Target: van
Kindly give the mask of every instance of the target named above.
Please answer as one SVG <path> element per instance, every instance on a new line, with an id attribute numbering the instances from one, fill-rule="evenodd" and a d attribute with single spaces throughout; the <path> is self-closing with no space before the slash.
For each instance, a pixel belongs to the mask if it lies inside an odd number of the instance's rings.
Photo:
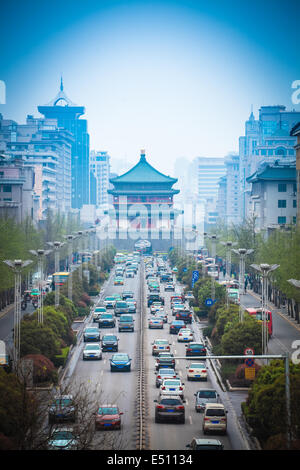
<path id="1" fill-rule="evenodd" d="M 132 315 L 130 314 L 122 314 L 119 319 L 118 329 L 119 333 L 121 331 L 129 331 L 129 330 L 133 332 L 134 330 L 134 319 Z"/>
<path id="2" fill-rule="evenodd" d="M 204 409 L 203 424 L 202 426 L 203 430 L 203 434 L 210 432 L 219 432 L 226 435 L 227 429 L 227 412 L 223 404 L 219 403 L 207 403 Z"/>

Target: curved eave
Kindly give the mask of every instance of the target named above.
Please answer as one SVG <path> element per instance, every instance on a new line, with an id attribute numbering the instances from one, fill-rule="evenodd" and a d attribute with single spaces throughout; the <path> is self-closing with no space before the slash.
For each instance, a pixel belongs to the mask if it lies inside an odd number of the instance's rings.
<path id="1" fill-rule="evenodd" d="M 163 190 L 138 190 L 140 189 L 132 190 L 123 190 L 109 189 L 107 192 L 112 195 L 116 196 L 135 195 L 148 195 L 152 196 L 157 195 L 157 196 L 161 195 L 165 195 L 164 196 L 177 194 L 181 191 L 177 189 Z"/>

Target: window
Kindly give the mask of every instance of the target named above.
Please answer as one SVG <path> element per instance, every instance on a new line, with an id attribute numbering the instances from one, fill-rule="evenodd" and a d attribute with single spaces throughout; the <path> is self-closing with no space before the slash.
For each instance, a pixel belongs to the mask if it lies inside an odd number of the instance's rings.
<path id="1" fill-rule="evenodd" d="M 278 208 L 286 208 L 286 200 L 278 200 Z"/>
<path id="2" fill-rule="evenodd" d="M 278 224 L 286 224 L 286 219 L 285 215 L 283 218 L 283 216 L 279 216 L 278 219 Z"/>
<path id="3" fill-rule="evenodd" d="M 296 216 L 293 216 L 293 224 L 296 224 Z"/>
<path id="4" fill-rule="evenodd" d="M 278 186 L 278 192 L 286 192 L 287 190 L 287 185 L 284 183 L 279 183 Z"/>
<path id="5" fill-rule="evenodd" d="M 11 192 L 12 190 L 12 186 L 10 185 L 4 185 L 3 188 L 3 192 Z"/>

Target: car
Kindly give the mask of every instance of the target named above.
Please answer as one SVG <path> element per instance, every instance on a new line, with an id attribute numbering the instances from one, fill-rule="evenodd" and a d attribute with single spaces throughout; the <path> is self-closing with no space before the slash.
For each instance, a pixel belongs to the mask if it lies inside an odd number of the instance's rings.
<path id="1" fill-rule="evenodd" d="M 161 302 L 162 305 L 164 305 L 164 301 L 163 297 L 160 296 L 159 293 L 151 293 L 148 295 L 147 302 L 147 306 L 149 307 L 151 306 L 153 302 Z"/>
<path id="2" fill-rule="evenodd" d="M 206 356 L 206 348 L 204 344 L 199 342 L 191 342 L 187 345 L 186 346 L 186 357 L 199 356 Z"/>
<path id="3" fill-rule="evenodd" d="M 171 310 L 172 312 L 172 316 L 176 316 L 177 312 L 179 312 L 181 310 L 185 310 L 185 305 L 181 303 L 176 303 L 172 304 Z"/>
<path id="4" fill-rule="evenodd" d="M 162 383 L 160 387 L 160 392 L 159 390 L 160 395 L 164 395 L 166 394 L 170 396 L 177 395 L 179 395 L 183 400 L 184 398 L 184 384 L 181 380 L 180 378 L 173 379 L 169 378 L 165 378 Z"/>
<path id="5" fill-rule="evenodd" d="M 73 430 L 73 428 L 67 427 L 59 427 L 52 430 L 50 438 L 48 441 L 48 450 L 74 450 L 77 448 L 78 442 Z"/>
<path id="6" fill-rule="evenodd" d="M 219 403 L 220 401 L 219 395 L 215 389 L 200 389 L 193 395 L 197 398 L 195 398 L 195 410 L 198 412 L 203 412 L 205 407 L 206 403 L 211 403 L 216 404 L 214 403 Z"/>
<path id="7" fill-rule="evenodd" d="M 175 359 L 173 354 L 171 353 L 163 352 L 165 353 L 159 353 L 156 359 L 155 365 L 155 369 L 158 370 L 161 368 L 171 368 L 175 369 Z"/>
<path id="8" fill-rule="evenodd" d="M 84 330 L 83 334 L 83 338 L 84 342 L 91 342 L 93 341 L 100 342 L 100 333 L 99 328 L 93 327 L 86 327 Z"/>
<path id="9" fill-rule="evenodd" d="M 183 424 L 185 423 L 185 408 L 184 403 L 186 402 L 179 397 L 181 396 L 177 396 L 162 395 L 158 399 L 153 401 L 156 403 L 155 410 L 155 422 L 159 423 L 163 421 L 176 421 Z"/>
<path id="10" fill-rule="evenodd" d="M 181 320 L 175 320 L 170 323 L 169 332 L 171 334 L 178 334 L 178 333 L 180 329 L 185 328 L 185 323 Z"/>
<path id="11" fill-rule="evenodd" d="M 174 291 L 175 289 L 175 288 L 174 284 L 168 284 L 164 287 L 164 291 L 167 292 Z"/>
<path id="12" fill-rule="evenodd" d="M 124 331 L 129 331 L 129 330 L 133 332 L 134 330 L 134 319 L 132 315 L 130 314 L 122 314 L 119 319 L 118 327 L 118 331 L 120 332 L 126 330 Z"/>
<path id="13" fill-rule="evenodd" d="M 131 359 L 127 353 L 115 353 L 110 359 L 110 366 L 111 372 L 116 371 L 130 371 L 131 369 Z"/>
<path id="14" fill-rule="evenodd" d="M 128 311 L 128 313 L 136 313 L 136 303 L 133 301 L 127 301 Z"/>
<path id="15" fill-rule="evenodd" d="M 102 348 L 102 352 L 111 351 L 119 352 L 118 351 L 118 342 L 119 340 L 116 335 L 109 334 L 107 335 L 103 335 L 101 342 Z"/>
<path id="16" fill-rule="evenodd" d="M 194 334 L 193 334 L 192 330 L 191 330 L 187 328 L 183 328 L 179 330 L 177 337 L 177 341 L 180 342 L 192 342 L 194 338 Z"/>
<path id="17" fill-rule="evenodd" d="M 131 291 L 123 291 L 122 294 L 122 299 L 125 300 L 131 298 L 133 299 L 134 297 L 134 293 Z"/>
<path id="18" fill-rule="evenodd" d="M 98 359 L 98 360 L 102 359 L 102 351 L 99 343 L 87 343 L 84 348 L 83 353 L 83 360 L 92 359 Z"/>
<path id="19" fill-rule="evenodd" d="M 119 315 L 124 314 L 128 313 L 128 305 L 126 301 L 117 301 L 114 308 L 114 312 L 116 316 L 121 316 Z"/>
<path id="20" fill-rule="evenodd" d="M 106 307 L 104 306 L 100 307 L 95 307 L 93 311 L 93 322 L 98 322 L 99 318 L 102 313 L 106 313 Z"/>
<path id="21" fill-rule="evenodd" d="M 225 435 L 227 431 L 227 411 L 222 403 L 206 403 L 204 410 L 202 429 L 204 435 L 209 432 L 220 432 Z"/>
<path id="22" fill-rule="evenodd" d="M 134 271 L 132 270 L 127 269 L 126 272 L 126 278 L 134 278 Z"/>
<path id="23" fill-rule="evenodd" d="M 50 405 L 48 411 L 48 420 L 49 424 L 69 421 L 74 422 L 76 419 L 76 410 L 72 395 L 61 395 L 54 397 L 54 401 Z"/>
<path id="24" fill-rule="evenodd" d="M 105 312 L 107 313 L 102 313 L 99 318 L 98 323 L 99 328 L 107 328 L 115 327 L 116 320 L 115 319 L 114 315 L 111 313 Z"/>
<path id="25" fill-rule="evenodd" d="M 187 379 L 190 380 L 202 380 L 207 381 L 207 368 L 205 364 L 206 363 L 196 362 L 195 363 L 191 363 L 187 368 Z"/>
<path id="26" fill-rule="evenodd" d="M 104 430 L 121 429 L 121 416 L 124 414 L 119 409 L 117 405 L 103 405 L 98 408 L 96 413 L 95 422 L 95 426 L 96 430 Z"/>
<path id="27" fill-rule="evenodd" d="M 163 323 L 167 323 L 168 321 L 168 314 L 163 310 L 161 310 L 157 312 L 155 316 L 157 318 L 161 318 L 163 322 Z"/>
<path id="28" fill-rule="evenodd" d="M 148 328 L 151 329 L 151 328 L 154 329 L 154 328 L 163 329 L 164 325 L 163 319 L 156 316 L 154 316 L 150 318 L 148 322 Z"/>
<path id="29" fill-rule="evenodd" d="M 155 339 L 152 343 L 152 354 L 153 356 L 157 356 L 160 352 L 170 352 L 170 344 L 168 340 L 169 339 L 162 339 L 158 338 L 160 339 Z"/>
<path id="30" fill-rule="evenodd" d="M 114 284 L 115 286 L 120 285 L 124 285 L 124 281 L 123 277 L 116 277 L 114 280 Z"/>
<path id="31" fill-rule="evenodd" d="M 224 446 L 220 440 L 214 439 L 206 439 L 196 438 L 196 437 L 192 439 L 191 443 L 186 445 L 186 447 L 190 449 L 191 451 L 204 450 L 212 450 L 210 451 L 219 450 L 223 450 Z"/>
<path id="32" fill-rule="evenodd" d="M 194 296 L 192 291 L 188 291 L 185 293 L 185 297 L 187 301 L 195 299 L 194 298 Z"/>
<path id="33" fill-rule="evenodd" d="M 191 324 L 193 320 L 191 311 L 190 311 L 186 309 L 180 309 L 175 311 L 175 316 L 176 320 L 182 320 L 187 324 Z"/>
<path id="34" fill-rule="evenodd" d="M 150 312 L 154 314 L 158 311 L 159 311 L 162 306 L 162 303 L 160 302 L 153 302 L 151 306 L 150 307 Z"/>
<path id="35" fill-rule="evenodd" d="M 104 303 L 103 301 L 105 307 L 107 308 L 105 309 L 113 309 L 115 307 L 116 301 L 115 297 L 113 296 L 107 296 L 106 298 L 105 296 Z"/>
<path id="36" fill-rule="evenodd" d="M 156 381 L 155 379 L 156 384 L 156 388 L 159 388 L 162 384 L 163 380 L 168 378 L 177 379 L 178 377 L 178 375 L 176 371 L 172 368 L 161 368 L 157 371 L 155 372 L 156 376 Z"/>

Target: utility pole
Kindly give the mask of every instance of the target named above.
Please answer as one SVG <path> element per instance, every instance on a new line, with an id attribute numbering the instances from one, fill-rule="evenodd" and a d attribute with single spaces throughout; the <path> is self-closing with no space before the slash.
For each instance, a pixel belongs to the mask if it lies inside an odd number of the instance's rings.
<path id="1" fill-rule="evenodd" d="M 55 259 L 55 273 L 58 273 L 60 269 L 59 251 L 60 249 L 65 243 L 57 241 L 53 242 L 47 242 L 50 246 L 54 247 Z M 55 307 L 58 307 L 59 305 L 59 288 L 60 290 L 59 282 L 59 278 L 56 283 L 54 278 L 55 288 Z"/>
<path id="2" fill-rule="evenodd" d="M 52 252 L 52 250 L 49 250 L 40 249 L 36 250 L 29 250 L 30 253 L 38 257 L 38 265 L 39 279 L 39 283 L 38 310 L 38 323 L 44 324 L 43 323 L 43 288 L 42 284 L 44 275 L 43 274 L 43 260 L 45 256 Z"/>
<path id="3" fill-rule="evenodd" d="M 251 267 L 258 271 L 262 277 L 262 296 L 261 300 L 262 316 L 262 354 L 266 354 L 268 347 L 268 339 L 267 316 L 267 304 L 268 300 L 267 296 L 268 290 L 268 277 L 271 272 L 277 269 L 280 265 L 275 264 L 271 265 L 264 263 L 259 265 L 255 264 L 252 264 Z"/>
<path id="4" fill-rule="evenodd" d="M 19 362 L 20 356 L 20 346 L 21 330 L 20 326 L 21 316 L 21 270 L 33 262 L 30 260 L 23 261 L 21 260 L 5 260 L 3 261 L 14 273 L 15 278 L 14 301 L 14 318 L 13 341 L 13 358 L 14 368 L 16 371 Z"/>
<path id="5" fill-rule="evenodd" d="M 246 293 L 245 288 L 245 257 L 250 254 L 255 250 L 251 249 L 248 249 L 241 248 L 237 249 L 232 249 L 232 253 L 233 252 L 239 256 L 239 291 L 240 297 Z M 243 310 L 241 306 L 241 301 L 240 303 L 239 310 L 239 314 L 240 320 L 242 323 L 243 319 Z"/>

